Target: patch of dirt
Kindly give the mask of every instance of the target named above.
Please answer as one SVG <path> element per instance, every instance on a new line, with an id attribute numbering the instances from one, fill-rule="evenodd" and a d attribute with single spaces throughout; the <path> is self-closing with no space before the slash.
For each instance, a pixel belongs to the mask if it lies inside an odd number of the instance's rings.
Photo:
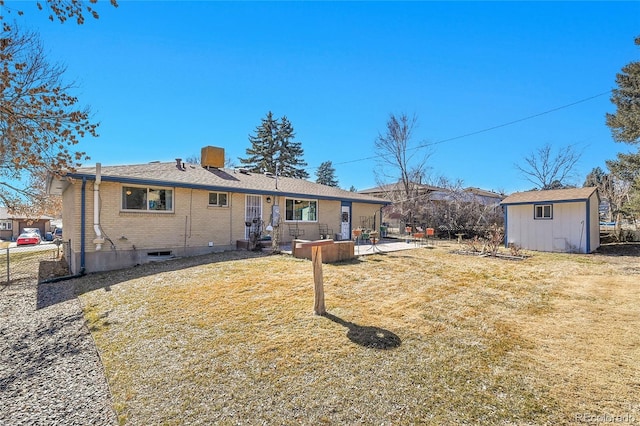
<path id="1" fill-rule="evenodd" d="M 38 283 L 48 279 L 64 276 L 69 274 L 69 267 L 67 262 L 64 258 L 60 260 L 46 260 L 40 261 L 39 268 L 38 279 Z"/>
<path id="2" fill-rule="evenodd" d="M 491 258 L 495 259 L 512 260 L 520 261 L 525 259 L 530 256 L 521 255 L 517 256 L 501 253 L 497 253 L 496 255 L 492 255 L 488 253 L 479 252 L 477 251 L 459 250 L 455 250 L 450 253 L 461 255 L 467 255 L 471 256 Z"/>

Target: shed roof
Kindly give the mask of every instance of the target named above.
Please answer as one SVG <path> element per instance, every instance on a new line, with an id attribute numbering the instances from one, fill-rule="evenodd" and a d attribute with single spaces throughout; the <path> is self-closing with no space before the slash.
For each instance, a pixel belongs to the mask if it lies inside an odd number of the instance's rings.
<path id="1" fill-rule="evenodd" d="M 519 204 L 525 204 L 551 202 L 568 201 L 585 201 L 590 198 L 593 193 L 597 191 L 597 187 L 584 187 L 582 188 L 577 188 L 550 190 L 531 191 L 514 193 L 506 198 L 501 202 L 502 205 Z"/>
<path id="2" fill-rule="evenodd" d="M 155 162 L 145 164 L 109 166 L 101 166 L 101 181 L 145 185 L 172 186 L 217 191 L 307 197 L 342 200 L 379 204 L 385 204 L 389 202 L 372 196 L 344 190 L 339 188 L 324 185 L 297 178 L 281 177 L 276 178 L 270 174 L 246 172 L 239 169 L 204 168 L 199 165 L 182 163 L 184 167 L 179 167 L 176 162 Z M 96 179 L 96 167 L 83 167 L 66 176 L 76 179 L 85 178 L 91 180 Z M 58 180 L 58 182 L 50 182 L 49 189 L 51 193 L 60 193 L 65 190 L 69 183 Z"/>

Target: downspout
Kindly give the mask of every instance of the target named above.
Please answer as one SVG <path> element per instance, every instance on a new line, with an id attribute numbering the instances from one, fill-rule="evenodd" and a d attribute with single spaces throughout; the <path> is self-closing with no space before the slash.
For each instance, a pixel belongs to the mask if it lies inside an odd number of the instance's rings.
<path id="1" fill-rule="evenodd" d="M 233 225 L 234 227 L 233 220 L 233 213 L 232 215 L 233 207 L 233 195 L 232 193 L 228 200 L 229 206 L 228 210 L 229 216 L 229 245 L 233 247 Z"/>
<path id="2" fill-rule="evenodd" d="M 86 200 L 86 177 L 83 176 L 81 190 L 81 226 L 80 249 L 80 269 L 78 273 L 46 279 L 37 283 L 40 284 L 54 283 L 80 277 L 86 274 L 85 263 L 85 221 L 86 208 L 85 204 Z"/>
<path id="3" fill-rule="evenodd" d="M 503 206 L 504 224 L 504 244 L 505 248 L 509 248 L 508 231 L 508 217 L 507 213 L 508 209 L 508 205 L 504 205 L 506 206 Z"/>
<path id="4" fill-rule="evenodd" d="M 104 239 L 100 227 L 100 203 L 99 188 L 101 181 L 101 163 L 96 163 L 96 175 L 95 179 L 93 193 L 94 191 L 94 211 L 93 209 L 94 217 L 93 224 L 96 237 L 92 242 L 96 245 L 95 250 L 100 251 L 105 240 Z"/>
<path id="5" fill-rule="evenodd" d="M 86 229 L 85 231 L 86 215 L 86 205 L 85 207 L 86 199 L 86 177 L 83 177 L 82 185 L 81 190 L 81 235 L 80 242 L 81 240 L 80 257 L 80 273 L 83 274 L 85 270 L 85 237 Z"/>
<path id="6" fill-rule="evenodd" d="M 591 253 L 591 215 L 590 211 L 591 207 L 590 198 L 588 198 L 586 202 L 586 242 L 585 253 Z M 584 226 L 583 224 L 583 228 L 584 230 Z M 582 236 L 581 239 L 582 241 Z"/>

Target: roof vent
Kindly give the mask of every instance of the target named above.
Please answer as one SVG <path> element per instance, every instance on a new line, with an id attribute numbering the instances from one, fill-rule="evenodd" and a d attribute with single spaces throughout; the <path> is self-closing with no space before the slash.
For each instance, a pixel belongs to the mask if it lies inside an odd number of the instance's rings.
<path id="1" fill-rule="evenodd" d="M 184 163 L 182 163 L 182 159 L 180 158 L 176 158 L 176 166 L 178 169 L 179 170 L 185 170 L 186 168 L 186 164 Z"/>
<path id="2" fill-rule="evenodd" d="M 239 172 L 243 174 L 247 174 L 247 175 L 249 174 L 249 170 L 245 168 L 241 168 L 237 170 L 239 171 Z"/>
<path id="3" fill-rule="evenodd" d="M 271 172 L 264 172 L 264 175 L 268 177 L 273 177 L 273 173 Z"/>

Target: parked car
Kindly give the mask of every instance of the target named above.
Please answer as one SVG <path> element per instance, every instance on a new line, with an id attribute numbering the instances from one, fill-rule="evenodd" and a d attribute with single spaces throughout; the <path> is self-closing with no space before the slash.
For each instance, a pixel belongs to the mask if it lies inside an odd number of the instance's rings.
<path id="1" fill-rule="evenodd" d="M 53 241 L 54 239 L 53 233 L 51 232 L 46 232 L 44 238 L 45 241 Z"/>
<path id="2" fill-rule="evenodd" d="M 43 238 L 41 232 L 39 228 L 23 228 L 22 233 L 36 233 L 42 241 Z"/>
<path id="3" fill-rule="evenodd" d="M 40 235 L 36 233 L 32 232 L 30 233 L 24 233 L 20 234 L 16 241 L 17 246 L 23 245 L 40 244 L 41 240 Z"/>
<path id="4" fill-rule="evenodd" d="M 62 239 L 62 228 L 57 228 L 53 231 L 53 235 L 55 239 Z"/>

